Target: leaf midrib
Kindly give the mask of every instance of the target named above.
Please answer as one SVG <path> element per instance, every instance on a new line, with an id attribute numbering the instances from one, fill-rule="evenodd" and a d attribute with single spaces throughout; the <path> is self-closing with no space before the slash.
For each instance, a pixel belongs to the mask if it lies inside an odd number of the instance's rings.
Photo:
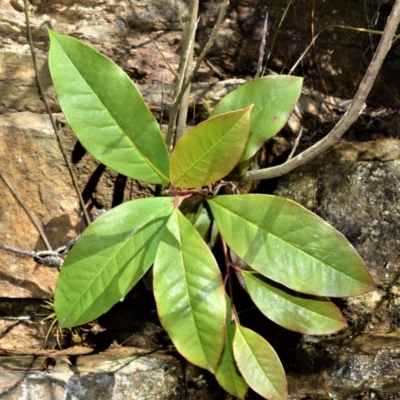
<path id="1" fill-rule="evenodd" d="M 121 246 L 118 249 L 113 256 L 109 257 L 108 261 L 104 265 L 98 272 L 98 273 L 94 275 L 90 283 L 73 304 L 70 308 L 70 310 L 63 319 L 63 321 L 66 321 L 68 317 L 73 311 L 79 302 L 82 298 L 89 290 L 93 286 L 93 282 L 97 280 L 103 271 L 107 268 L 110 263 L 112 259 L 114 259 L 124 246 L 128 244 L 128 243 L 136 233 L 142 229 L 157 217 L 159 214 L 164 212 L 167 208 L 171 206 L 172 200 L 171 203 L 162 208 L 158 213 L 152 214 L 152 218 L 145 221 L 138 227 L 134 229 L 131 233 L 124 241 L 120 242 Z"/>
<path id="2" fill-rule="evenodd" d="M 240 218 L 249 224 L 256 227 L 261 230 L 265 233 L 265 232 L 272 236 L 276 239 L 299 251 L 304 254 L 310 258 L 315 260 L 322 265 L 327 266 L 341 275 L 349 278 L 356 282 L 360 283 L 365 286 L 366 285 L 364 281 L 360 281 L 349 275 L 347 275 L 343 272 L 327 264 L 300 248 L 290 243 L 285 241 L 271 232 L 266 230 L 266 229 L 257 225 L 251 221 L 247 219 L 241 214 L 234 212 L 228 208 L 225 207 L 215 202 L 213 202 L 223 209 Z"/>
<path id="3" fill-rule="evenodd" d="M 105 105 L 101 98 L 89 83 L 85 77 L 76 66 L 72 59 L 68 55 L 65 51 L 62 45 L 57 41 L 61 49 L 71 64 L 77 72 L 79 77 L 83 78 L 82 79 L 92 91 L 92 92 L 102 105 L 107 112 L 118 128 L 123 134 L 123 136 L 127 137 L 132 146 L 140 155 L 151 168 L 167 181 L 170 179 L 162 173 L 142 152 L 132 140 L 128 134 L 126 134 L 124 130 L 114 116 Z M 104 57 L 100 52 L 99 54 Z"/>

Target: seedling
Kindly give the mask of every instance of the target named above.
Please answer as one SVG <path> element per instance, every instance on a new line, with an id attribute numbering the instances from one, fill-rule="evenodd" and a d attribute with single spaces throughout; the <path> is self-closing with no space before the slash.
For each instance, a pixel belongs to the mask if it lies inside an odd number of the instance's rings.
<path id="1" fill-rule="evenodd" d="M 266 141 L 283 127 L 300 95 L 302 78 L 288 76 L 269 76 L 248 82 L 225 97 L 213 111 L 210 118 L 190 130 L 179 139 L 169 155 L 157 122 L 146 106 L 140 93 L 130 79 L 117 65 L 79 40 L 49 31 L 51 42 L 49 65 L 59 102 L 69 124 L 84 147 L 102 163 L 131 178 L 167 187 L 163 196 L 129 201 L 107 212 L 88 227 L 67 256 L 56 287 L 54 307 L 61 328 L 79 326 L 97 318 L 125 296 L 149 269 L 153 268 L 153 287 L 160 321 L 179 352 L 191 362 L 214 373 L 221 386 L 231 394 L 243 399 L 249 386 L 266 399 L 287 399 L 287 382 L 280 361 L 271 345 L 257 333 L 241 325 L 230 298 L 229 280 L 234 279 L 231 271 L 234 267 L 243 278 L 248 292 L 255 304 L 265 316 L 283 327 L 308 335 L 327 335 L 343 329 L 346 323 L 338 308 L 326 298 L 358 295 L 375 289 L 372 278 L 350 243 L 326 222 L 293 201 L 272 195 L 250 194 L 218 195 L 219 188 L 231 179 L 239 179 L 248 169 L 252 159 Z M 225 252 L 227 276 L 223 276 L 212 251 L 216 231 L 219 233 Z M 247 269 L 240 268 L 231 261 L 231 252 L 242 261 Z"/>

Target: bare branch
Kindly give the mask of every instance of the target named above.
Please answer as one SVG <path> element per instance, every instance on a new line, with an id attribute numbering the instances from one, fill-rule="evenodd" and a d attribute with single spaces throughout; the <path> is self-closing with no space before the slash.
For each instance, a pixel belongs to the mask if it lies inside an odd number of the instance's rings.
<path id="1" fill-rule="evenodd" d="M 183 88 L 183 86 L 187 72 L 193 58 L 193 51 L 189 51 L 192 46 L 193 48 L 195 37 L 195 28 L 197 24 L 197 17 L 199 0 L 191 0 L 189 4 L 188 19 L 184 27 L 180 61 L 178 69 L 178 77 L 175 84 L 174 95 L 174 99 L 170 110 L 168 128 L 166 139 L 167 146 L 169 151 L 172 151 L 175 142 L 176 126 L 181 100 L 187 88 Z"/>
<path id="2" fill-rule="evenodd" d="M 177 78 L 178 75 L 177 74 L 173 69 L 166 58 L 162 51 L 157 44 L 153 39 L 150 34 L 147 34 L 147 35 L 153 44 L 156 48 L 159 53 L 162 57 L 167 66 L 167 67 L 172 74 Z"/>
<path id="3" fill-rule="evenodd" d="M 19 203 L 29 217 L 33 224 L 36 228 L 41 238 L 47 249 L 51 251 L 52 249 L 50 244 L 45 234 L 40 225 L 37 221 L 24 202 L 20 197 L 11 184 L 1 171 L 0 172 L 0 176 L 1 178 L 7 186 L 10 191 Z"/>
<path id="4" fill-rule="evenodd" d="M 294 155 L 297 148 L 299 144 L 303 131 L 303 126 L 302 126 L 298 135 L 295 141 L 292 149 L 287 159 L 288 162 L 293 156 Z"/>
<path id="5" fill-rule="evenodd" d="M 36 254 L 36 252 L 32 251 L 23 250 L 9 246 L 2 244 L 0 244 L 0 248 L 4 250 L 12 252 L 17 254 L 22 255 L 29 257 L 34 258 Z"/>
<path id="6" fill-rule="evenodd" d="M 269 51 L 267 55 L 264 69 L 262 75 L 264 75 L 265 70 L 267 66 L 275 44 L 278 34 L 281 30 L 281 27 L 284 20 L 285 19 L 289 9 L 291 6 L 293 0 L 290 0 L 287 5 L 280 20 L 278 26 L 275 28 L 275 32 L 272 38 L 271 44 L 269 48 Z"/>
<path id="7" fill-rule="evenodd" d="M 197 60 L 196 64 L 191 74 L 185 83 L 185 85 L 193 80 L 193 78 L 197 72 L 200 67 L 202 62 L 212 47 L 215 41 L 217 34 L 225 16 L 226 10 L 229 4 L 229 0 L 223 0 L 217 20 L 211 33 L 209 39 Z"/>
<path id="8" fill-rule="evenodd" d="M 180 87 L 180 90 L 175 92 L 176 93 L 176 97 L 170 111 L 170 116 L 167 137 L 166 139 L 167 145 L 170 151 L 172 150 L 174 133 L 175 129 L 177 111 L 179 107 L 179 104 L 186 91 L 198 70 L 202 62 L 208 53 L 214 43 L 216 37 L 219 29 L 224 17 L 227 8 L 229 4 L 229 0 L 223 0 L 217 20 L 211 33 L 210 37 L 203 50 L 198 58 L 195 66 L 188 76 L 186 78 Z M 179 72 L 180 80 L 182 77 Z"/>
<path id="9" fill-rule="evenodd" d="M 86 224 L 90 225 L 91 222 L 87 211 L 80 191 L 68 157 L 60 136 L 54 119 L 49 105 L 46 98 L 39 74 L 36 59 L 31 30 L 30 26 L 29 13 L 29 5 L 28 0 L 24 0 L 25 16 L 27 28 L 28 37 L 32 59 L 37 83 L 42 100 L 45 106 L 51 122 L 54 131 L 62 154 L 65 161 L 71 177 L 75 190 L 77 194 L 84 217 Z"/>
<path id="10" fill-rule="evenodd" d="M 383 62 L 393 42 L 392 41 L 395 36 L 400 20 L 400 0 L 396 0 L 386 24 L 381 40 L 371 62 L 355 96 L 352 105 L 328 135 L 308 149 L 285 163 L 281 165 L 269 168 L 247 172 L 240 180 L 247 181 L 274 178 L 286 174 L 301 165 L 311 160 L 329 148 L 338 141 L 353 123 L 357 120 L 359 115 L 362 111 L 366 100 Z"/>
<path id="11" fill-rule="evenodd" d="M 266 39 L 267 34 L 268 18 L 268 12 L 267 12 L 265 17 L 264 24 L 262 32 L 262 38 L 259 50 L 259 56 L 258 60 L 257 69 L 254 79 L 258 78 L 260 77 L 262 72 L 263 66 L 262 66 L 265 53 Z"/>
<path id="12" fill-rule="evenodd" d="M 188 114 L 190 92 L 191 88 L 191 81 L 188 86 L 182 89 L 183 94 L 181 97 L 179 104 L 179 112 L 177 121 L 176 132 L 176 136 L 175 141 L 179 139 L 186 131 L 187 118 Z M 189 27 L 191 28 L 190 37 L 191 39 L 187 50 L 188 52 L 188 56 L 183 78 L 183 82 L 185 82 L 191 73 L 193 61 L 194 49 L 195 38 L 199 19 L 195 19 L 198 13 L 198 0 L 194 0 L 197 2 L 197 8 L 196 13 L 193 14 L 193 19 L 195 23 Z"/>

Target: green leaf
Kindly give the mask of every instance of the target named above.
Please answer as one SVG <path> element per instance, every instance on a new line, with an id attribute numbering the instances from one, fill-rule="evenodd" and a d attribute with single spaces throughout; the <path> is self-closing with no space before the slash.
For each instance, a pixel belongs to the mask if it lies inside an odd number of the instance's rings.
<path id="1" fill-rule="evenodd" d="M 227 311 L 226 321 L 227 329 L 227 333 L 224 348 L 215 375 L 218 382 L 224 390 L 236 397 L 244 399 L 249 387 L 239 372 L 234 359 L 233 348 L 233 342 L 236 324 L 232 321 L 231 314 L 231 303 L 230 298 L 226 295 Z"/>
<path id="2" fill-rule="evenodd" d="M 242 161 L 238 164 L 235 167 L 224 179 L 226 181 L 237 181 L 247 172 L 250 167 L 256 156 L 257 155 L 255 155 L 250 158 L 244 161 Z"/>
<path id="3" fill-rule="evenodd" d="M 288 329 L 307 335 L 326 335 L 334 333 L 346 327 L 347 324 L 339 309 L 331 302 L 327 299 L 298 293 L 290 290 L 270 281 L 258 274 L 250 272 L 244 271 L 242 272 L 248 293 L 256 305 L 264 315 L 276 323 Z"/>
<path id="4" fill-rule="evenodd" d="M 70 327 L 80 325 L 95 319 L 108 310 L 125 295 L 138 281 L 153 263 L 160 238 L 164 227 L 167 223 L 169 215 L 173 212 L 173 198 L 166 197 L 135 200 L 125 203 L 113 209 L 99 218 L 85 230 L 68 255 L 61 270 L 56 289 L 54 302 L 56 314 L 61 327 Z"/>
<path id="5" fill-rule="evenodd" d="M 195 194 L 191 196 L 184 199 L 181 203 L 179 209 L 192 224 L 205 242 L 208 243 L 208 241 L 210 234 L 212 222 L 213 222 L 211 212 L 208 205 L 205 201 L 203 196 Z"/>
<path id="6" fill-rule="evenodd" d="M 303 79 L 298 77 L 279 75 L 274 76 L 268 76 L 247 82 L 224 97 L 212 112 L 211 116 L 247 107 L 251 104 L 255 104 L 251 114 L 251 122 L 250 135 L 244 152 L 240 160 L 241 163 L 250 158 L 262 147 L 266 140 L 272 137 L 284 126 L 290 115 L 300 96 Z"/>
<path id="7" fill-rule="evenodd" d="M 270 400 L 282 400 L 287 399 L 287 384 L 284 371 L 278 356 L 268 342 L 259 335 L 251 330 L 242 326 L 237 325 L 233 345 L 234 356 L 239 369 L 246 381 L 253 390 L 262 396 Z"/>
<path id="8" fill-rule="evenodd" d="M 374 289 L 374 282 L 359 256 L 345 237 L 316 215 L 291 200 L 271 195 L 248 194 L 244 195 L 216 196 L 208 200 L 212 212 L 222 236 L 234 253 L 261 274 L 296 291 L 315 295 L 337 297 L 358 295 Z"/>
<path id="9" fill-rule="evenodd" d="M 76 39 L 49 31 L 50 41 L 49 66 L 59 103 L 69 124 L 82 144 L 94 157 L 107 166 L 126 176 L 151 183 L 168 183 L 169 163 L 168 153 L 157 122 L 146 106 L 140 93 L 127 75 L 116 64 L 100 53 Z"/>
<path id="10" fill-rule="evenodd" d="M 245 147 L 248 137 L 250 125 L 250 114 L 252 105 L 242 110 L 226 113 L 209 119 L 201 123 L 189 131 L 178 140 L 175 148 L 171 156 L 171 162 L 170 175 L 172 184 L 176 187 L 193 188 L 204 186 L 213 183 L 227 175 L 235 166 L 239 160 Z"/>
<path id="11" fill-rule="evenodd" d="M 226 309 L 224 288 L 220 271 L 211 252 L 196 230 L 177 208 L 170 218 L 164 231 L 159 245 L 153 270 L 154 276 L 154 291 L 157 304 L 158 315 L 162 324 L 179 352 L 192 363 L 214 372 L 222 352 L 225 335 L 225 319 Z"/>

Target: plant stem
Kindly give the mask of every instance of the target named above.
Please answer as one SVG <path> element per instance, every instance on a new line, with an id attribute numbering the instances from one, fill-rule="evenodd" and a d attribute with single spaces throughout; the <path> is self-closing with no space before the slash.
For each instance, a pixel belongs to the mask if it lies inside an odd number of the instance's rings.
<path id="1" fill-rule="evenodd" d="M 28 0 L 24 0 L 25 17 L 26 21 L 28 37 L 32 59 L 37 83 L 40 95 L 45 106 L 48 114 L 60 148 L 62 154 L 65 161 L 71 177 L 73 185 L 77 194 L 84 218 L 87 225 L 88 226 L 91 222 L 88 214 L 80 191 L 70 162 L 63 144 L 49 105 L 46 98 L 39 74 L 36 59 L 31 30 L 30 26 L 29 13 L 29 5 Z"/>
<path id="2" fill-rule="evenodd" d="M 255 180 L 268 179 L 284 175 L 305 163 L 310 161 L 329 148 L 336 143 L 356 120 L 361 112 L 375 80 L 385 58 L 392 45 L 400 19 L 400 0 L 396 0 L 386 24 L 381 40 L 355 96 L 351 106 L 328 135 L 308 149 L 281 165 L 269 168 L 259 170 L 249 171 L 242 177 L 241 181 L 250 181 Z"/>
<path id="3" fill-rule="evenodd" d="M 262 37 L 260 46 L 259 51 L 259 57 L 258 61 L 256 75 L 255 73 L 254 79 L 256 79 L 260 77 L 262 72 L 263 66 L 263 61 L 265 53 L 266 39 L 268 29 L 268 12 L 267 12 L 265 17 L 264 24 L 262 32 Z"/>
<path id="4" fill-rule="evenodd" d="M 14 252 L 14 253 L 30 257 L 34 258 L 36 254 L 36 252 L 23 250 L 9 246 L 2 244 L 0 244 L 0 248 L 7 251 Z"/>
<path id="5" fill-rule="evenodd" d="M 52 249 L 50 244 L 44 232 L 39 224 L 36 220 L 33 215 L 20 197 L 11 184 L 1 171 L 0 172 L 0 176 L 10 191 L 14 196 L 26 213 L 29 217 L 33 224 L 36 228 L 41 238 L 47 249 L 51 251 Z"/>
<path id="6" fill-rule="evenodd" d="M 180 61 L 178 69 L 178 77 L 175 85 L 174 98 L 170 112 L 168 128 L 166 139 L 168 149 L 171 152 L 175 142 L 177 118 L 178 118 L 178 113 L 185 113 L 185 106 L 186 108 L 186 115 L 188 105 L 184 103 L 181 105 L 181 100 L 185 93 L 182 89 L 183 84 L 188 73 L 188 68 L 190 71 L 193 58 L 193 50 L 197 20 L 199 0 L 191 0 L 189 4 L 188 19 L 184 26 Z"/>
<path id="7" fill-rule="evenodd" d="M 190 11 L 191 12 L 190 19 L 185 28 L 185 32 L 184 34 L 190 38 L 187 45 L 187 58 L 185 68 L 183 75 L 182 83 L 186 82 L 186 81 L 191 74 L 193 61 L 194 47 L 195 37 L 197 28 L 198 20 L 197 18 L 198 14 L 199 4 L 199 0 L 193 0 L 193 6 Z M 186 127 L 189 104 L 189 101 L 191 86 L 189 81 L 189 84 L 186 88 L 182 90 L 183 94 L 180 100 L 178 117 L 177 120 L 176 134 L 175 141 L 179 139 L 186 131 Z"/>
<path id="8" fill-rule="evenodd" d="M 174 101 L 171 107 L 170 114 L 169 124 L 168 129 L 166 140 L 167 146 L 171 152 L 174 144 L 175 125 L 176 123 L 176 116 L 180 101 L 185 92 L 189 85 L 192 81 L 200 66 L 202 62 L 208 53 L 214 43 L 219 29 L 222 23 L 227 8 L 229 4 L 229 0 L 223 0 L 218 17 L 210 36 L 205 46 L 197 60 L 195 67 L 191 70 L 189 75 L 186 77 L 185 81 L 181 82 L 180 90 L 175 90 L 175 96 Z M 177 85 L 175 88 L 177 89 Z"/>

